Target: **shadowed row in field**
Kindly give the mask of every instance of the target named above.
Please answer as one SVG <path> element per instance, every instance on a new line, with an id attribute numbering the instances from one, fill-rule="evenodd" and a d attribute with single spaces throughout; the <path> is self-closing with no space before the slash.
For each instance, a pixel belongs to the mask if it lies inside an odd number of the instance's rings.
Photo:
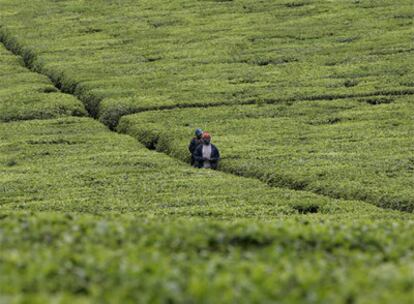
<path id="1" fill-rule="evenodd" d="M 92 118 L 63 117 L 56 119 L 0 123 L 0 190 L 2 194 L 0 198 L 0 291 L 4 299 L 39 303 L 53 299 L 62 303 L 77 301 L 138 301 L 239 302 L 287 300 L 300 303 L 310 297 L 318 301 L 341 301 L 345 299 L 374 300 L 378 303 L 387 303 L 391 297 L 402 303 L 409 303 L 412 276 L 410 255 L 413 249 L 411 234 L 413 219 L 411 214 L 383 210 L 362 202 L 335 200 L 305 192 L 267 187 L 259 181 L 206 170 L 196 170 L 162 154 L 147 149 L 129 136 L 112 133 Z M 339 292 L 334 288 L 338 283 L 345 287 Z M 386 286 L 379 293 L 378 285 Z"/>
<path id="2" fill-rule="evenodd" d="M 96 1 L 87 4 L 77 1 L 56 2 L 45 0 L 23 5 L 18 1 L 1 0 L 2 36 L 9 48 L 22 55 L 29 66 L 50 77 L 58 88 L 77 96 L 85 103 L 89 112 L 109 126 L 114 127 L 122 115 L 159 108 L 256 103 L 358 96 L 413 93 L 414 52 L 412 44 L 414 9 L 410 0 L 388 1 L 307 1 L 298 3 L 284 0 L 270 1 L 161 1 Z"/>
<path id="3" fill-rule="evenodd" d="M 401 303 L 410 303 L 412 287 L 413 214 L 384 210 L 363 202 L 336 200 L 305 192 L 268 187 L 259 181 L 208 170 L 197 170 L 169 157 L 147 149 L 129 136 L 112 133 L 92 118 L 72 118 L 0 123 L 0 248 L 0 291 L 3 299 L 39 303 L 53 299 L 62 303 L 77 301 L 122 301 L 129 304 L 138 301 L 200 302 L 241 302 L 287 300 L 300 303 L 311 297 L 318 302 L 341 302 L 345 298 L 387 303 L 391 298 Z"/>
<path id="4" fill-rule="evenodd" d="M 328 179 L 315 168 L 348 160 L 354 168 L 360 166 L 368 148 L 378 157 L 381 144 L 389 162 L 373 171 L 374 164 L 368 161 L 364 171 L 376 186 L 386 171 L 391 196 L 407 182 L 398 180 L 400 175 L 410 177 L 410 160 L 402 155 L 409 145 L 409 100 L 380 96 L 359 100 L 284 104 L 275 107 L 263 105 L 274 98 L 274 87 L 289 100 L 300 97 L 290 86 L 300 85 L 302 94 L 319 94 L 329 87 L 331 93 L 373 95 L 372 89 L 405 93 L 411 85 L 409 64 L 401 62 L 412 54 L 407 44 L 411 19 L 408 1 L 390 2 L 357 1 L 335 5 L 319 1 L 157 1 L 31 2 L 0 0 L 2 22 L 6 22 L 8 30 L 1 29 L 1 38 L 10 50 L 23 56 L 21 61 L 6 52 L 0 52 L 0 61 L 11 76 L 0 89 L 13 98 L 2 105 L 7 112 L 0 120 L 43 119 L 0 124 L 0 298 L 7 302 L 138 302 L 241 303 L 284 301 L 294 303 L 390 302 L 411 303 L 413 287 L 413 215 L 379 208 L 361 201 L 349 201 L 277 187 L 308 188 L 319 193 L 329 189 L 322 182 L 316 190 L 306 177 L 317 174 L 324 183 Z M 254 94 L 259 106 L 237 107 L 219 107 L 207 115 L 204 109 L 148 113 L 124 118 L 119 129 L 184 160 L 187 140 L 196 124 L 210 129 L 225 153 L 223 168 L 233 173 L 257 177 L 245 178 L 208 170 L 197 170 L 167 156 L 147 149 L 130 136 L 112 133 L 92 118 L 64 117 L 85 114 L 80 102 L 58 90 L 79 95 L 91 113 L 110 125 L 122 115 L 151 104 L 155 107 L 215 103 L 248 101 Z M 340 177 L 349 190 L 349 197 L 355 197 L 355 187 L 368 195 L 367 179 L 344 167 Z M 325 32 L 325 18 L 336 24 L 339 31 L 351 16 L 358 16 L 358 22 L 339 35 Z M 274 85 L 294 70 L 303 72 L 299 78 L 286 79 L 286 90 Z M 281 179 L 275 174 L 283 162 L 293 175 Z M 55 87 L 44 77 L 21 68 L 23 64 L 52 78 Z M 240 32 L 252 27 L 254 37 L 241 37 Z M 348 45 L 355 46 L 361 56 L 350 56 Z M 395 37 L 379 49 L 377 39 Z M 315 57 L 312 41 L 324 46 Z M 265 46 L 280 45 L 276 56 Z M 394 19 L 384 19 L 379 16 L 392 10 Z M 329 72 L 329 81 L 315 76 L 313 71 L 319 75 Z M 340 143 L 341 151 L 334 150 L 332 139 Z M 411 198 L 403 190 L 397 200 Z M 269 187 L 258 181 L 258 177 L 276 187 Z M 206 36 L 211 38 L 211 47 L 205 47 Z M 164 134 L 166 128 L 172 131 L 168 141 Z M 188 48 L 176 47 L 183 39 Z M 269 162 L 278 167 L 267 172 Z M 327 175 L 337 176 L 336 166 Z M 367 135 L 380 139 L 376 145 Z M 356 150 L 355 158 L 347 154 Z"/>
<path id="5" fill-rule="evenodd" d="M 273 186 L 288 187 L 294 189 L 304 189 L 332 197 L 364 200 L 382 207 L 410 211 L 414 211 L 414 173 L 413 142 L 414 127 L 413 120 L 414 106 L 412 97 L 395 98 L 383 97 L 375 99 L 370 98 L 324 101 L 299 102 L 289 105 L 233 106 L 216 107 L 207 109 L 188 109 L 146 112 L 123 117 L 117 130 L 136 137 L 145 144 L 187 162 L 190 156 L 187 150 L 188 139 L 195 128 L 200 127 L 213 133 L 213 142 L 220 148 L 222 156 L 220 169 L 234 174 L 257 178 Z"/>
<path id="6" fill-rule="evenodd" d="M 16 56 L 7 50 L 0 43 L 0 121 L 7 121 L 33 119 L 44 119 L 63 116 L 83 116 L 87 115 L 83 104 L 78 99 L 71 95 L 61 93 L 46 76 L 28 70 L 24 65 L 22 58 Z"/>
<path id="7" fill-rule="evenodd" d="M 203 215 L 211 217 L 270 217 L 285 214 L 307 213 L 308 209 L 314 212 L 326 213 L 359 212 L 363 210 L 377 210 L 367 203 L 336 200 L 304 192 L 269 187 L 257 180 L 238 177 L 223 173 L 195 169 L 160 153 L 150 151 L 131 137 L 110 132 L 104 126 L 90 118 L 62 118 L 55 120 L 38 120 L 0 124 L 2 182 L 0 204 L 7 209 L 24 209 L 43 212 L 47 210 L 89 213 L 113 212 L 120 213 L 133 213 L 137 215 Z"/>

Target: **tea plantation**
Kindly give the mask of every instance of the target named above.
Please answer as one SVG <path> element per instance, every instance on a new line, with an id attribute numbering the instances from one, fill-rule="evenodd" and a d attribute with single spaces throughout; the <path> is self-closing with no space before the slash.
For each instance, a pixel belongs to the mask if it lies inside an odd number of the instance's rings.
<path id="1" fill-rule="evenodd" d="M 202 0 L 95 0 L 38 0 L 32 1 L 0 0 L 0 303 L 412 303 L 414 299 L 414 80 L 414 5 L 411 0 L 300 1 Z M 190 168 L 187 144 L 197 126 L 211 132 L 223 158 L 217 171 Z"/>
<path id="2" fill-rule="evenodd" d="M 114 127 L 121 115 L 153 108 L 266 102 L 275 103 L 286 100 L 294 100 L 359 96 L 414 94 L 413 20 L 414 10 L 412 0 L 357 0 L 353 1 L 287 0 L 254 1 L 248 0 L 219 1 L 213 0 L 148 0 L 142 1 L 128 0 L 64 1 L 38 0 L 28 3 L 12 0 L 1 0 L 2 37 L 8 45 L 26 58 L 27 63 L 53 79 L 56 84 L 64 90 L 75 94 L 83 100 L 91 113 L 110 126 Z"/>
<path id="3" fill-rule="evenodd" d="M 384 98 L 371 98 L 365 99 L 354 99 L 323 101 L 309 101 L 299 102 L 289 105 L 233 106 L 215 107 L 207 110 L 202 108 L 165 111 L 154 111 L 123 117 L 119 126 L 119 130 L 135 136 L 148 146 L 154 146 L 160 150 L 187 161 L 186 145 L 190 131 L 199 126 L 211 131 L 217 137 L 215 143 L 221 148 L 224 155 L 221 165 L 222 170 L 240 175 L 259 178 L 269 184 L 297 189 L 304 189 L 334 197 L 365 200 L 382 207 L 410 211 L 414 210 L 414 97 Z M 385 103 L 372 105 L 372 101 Z"/>
<path id="4" fill-rule="evenodd" d="M 51 118 L 66 115 L 74 115 L 81 116 L 87 114 L 81 102 L 72 96 L 67 94 L 63 94 L 57 90 L 46 76 L 31 72 L 23 66 L 23 60 L 11 54 L 0 44 L 0 63 L 1 67 L 0 74 L 0 122 L 26 119 Z"/>

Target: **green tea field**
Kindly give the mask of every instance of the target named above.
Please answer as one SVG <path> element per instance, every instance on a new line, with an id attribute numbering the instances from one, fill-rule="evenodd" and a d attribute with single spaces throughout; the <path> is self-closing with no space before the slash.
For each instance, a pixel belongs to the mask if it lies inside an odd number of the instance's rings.
<path id="1" fill-rule="evenodd" d="M 0 0 L 0 303 L 340 303 L 347 304 L 414 303 L 414 2 L 410 0 L 139 0 Z M 222 157 L 217 170 L 191 168 L 188 145 L 196 127 L 209 132 Z"/>

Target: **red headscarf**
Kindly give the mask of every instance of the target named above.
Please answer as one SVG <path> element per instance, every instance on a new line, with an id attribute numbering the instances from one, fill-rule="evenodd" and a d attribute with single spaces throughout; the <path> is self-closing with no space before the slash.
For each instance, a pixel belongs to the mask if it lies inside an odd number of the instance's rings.
<path id="1" fill-rule="evenodd" d="M 211 140 L 211 136 L 208 132 L 204 132 L 202 138 L 205 139 Z"/>

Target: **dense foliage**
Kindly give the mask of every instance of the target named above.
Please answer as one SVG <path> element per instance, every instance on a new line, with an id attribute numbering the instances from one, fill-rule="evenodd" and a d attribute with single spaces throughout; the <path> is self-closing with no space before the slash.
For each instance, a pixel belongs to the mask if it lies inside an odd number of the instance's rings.
<path id="1" fill-rule="evenodd" d="M 326 303 L 358 300 L 386 303 L 392 298 L 409 304 L 413 287 L 413 215 L 387 211 L 362 202 L 335 200 L 306 192 L 267 187 L 259 181 L 215 172 L 194 169 L 136 143 L 131 137 L 114 134 L 90 118 L 62 118 L 60 119 L 0 124 L 1 151 L 0 250 L 0 292 L 6 300 L 41 302 L 55 300 L 62 303 L 75 301 L 176 302 L 242 302 L 280 300 L 291 302 Z"/>
<path id="2" fill-rule="evenodd" d="M 10 214 L 1 211 L 0 292 L 6 301 L 12 299 L 33 303 L 55 302 L 68 303 L 79 302 L 168 303 L 253 303 L 273 302 L 294 303 L 411 303 L 413 287 L 413 221 L 399 216 L 389 218 L 365 219 L 352 215 L 340 218 L 305 216 L 283 220 L 274 219 L 270 222 L 247 220 L 219 221 L 209 218 L 161 219 L 137 217 L 133 215 L 95 216 L 82 214 L 42 213 L 31 214 L 14 212 Z"/>
<path id="3" fill-rule="evenodd" d="M 178 161 L 159 153 L 147 149 L 129 136 L 114 134 L 91 118 L 63 118 L 62 119 L 7 123 L 0 125 L 2 185 L 1 190 L 0 204 L 4 204 L 3 209 L 12 210 L 51 211 L 93 213 L 101 214 L 107 212 L 124 213 L 129 212 L 145 215 L 202 215 L 218 217 L 269 217 L 286 214 L 296 214 L 308 205 L 312 206 L 322 213 L 342 213 L 380 210 L 370 205 L 360 202 L 335 200 L 310 193 L 279 188 L 271 188 L 255 179 L 242 178 L 223 173 L 194 169 Z"/>
<path id="4" fill-rule="evenodd" d="M 114 126 L 121 115 L 146 109 L 231 103 L 244 103 L 277 102 L 281 100 L 328 98 L 343 96 L 414 93 L 414 62 L 412 41 L 414 8 L 411 0 L 354 1 L 284 0 L 260 1 L 243 0 L 225 1 L 175 0 L 147 0 L 143 1 L 127 0 L 112 1 L 104 0 L 87 1 L 71 0 L 61 1 L 39 0 L 28 3 L 12 0 L 0 0 L 3 28 L 2 32 L 7 44 L 26 57 L 29 64 L 50 77 L 63 89 L 79 96 L 87 105 L 90 111 L 108 125 Z"/>
<path id="5" fill-rule="evenodd" d="M 414 295 L 414 219 L 413 210 L 413 56 L 412 42 L 414 9 L 411 0 L 300 1 L 200 0 L 54 0 L 0 0 L 0 303 L 348 303 L 412 303 Z M 213 140 L 222 151 L 221 171 L 197 170 L 182 162 L 188 160 L 187 144 L 194 127 L 202 127 L 213 132 Z M 94 117 L 122 134 L 117 134 L 86 115 Z"/>
<path id="6" fill-rule="evenodd" d="M 8 121 L 26 119 L 40 119 L 57 117 L 65 115 L 68 116 L 73 115 L 80 116 L 87 115 L 82 103 L 77 99 L 70 95 L 61 93 L 56 89 L 48 78 L 42 75 L 31 72 L 25 67 L 21 58 L 15 56 L 9 52 L 0 44 L 0 121 Z"/>
<path id="7" fill-rule="evenodd" d="M 221 170 L 245 176 L 257 177 L 271 185 L 300 189 L 304 189 L 334 197 L 365 200 L 382 207 L 410 211 L 414 211 L 414 125 L 413 121 L 414 109 L 414 100 L 411 96 L 402 98 L 387 99 L 387 103 L 376 105 L 370 104 L 371 99 L 320 101 L 312 101 L 289 104 L 254 106 L 225 106 L 206 109 L 202 108 L 165 111 L 152 111 L 123 117 L 118 129 L 136 137 L 145 144 L 188 162 L 189 154 L 187 150 L 188 140 L 195 127 L 201 127 L 213 134 L 213 140 L 221 150 L 223 155 Z"/>

